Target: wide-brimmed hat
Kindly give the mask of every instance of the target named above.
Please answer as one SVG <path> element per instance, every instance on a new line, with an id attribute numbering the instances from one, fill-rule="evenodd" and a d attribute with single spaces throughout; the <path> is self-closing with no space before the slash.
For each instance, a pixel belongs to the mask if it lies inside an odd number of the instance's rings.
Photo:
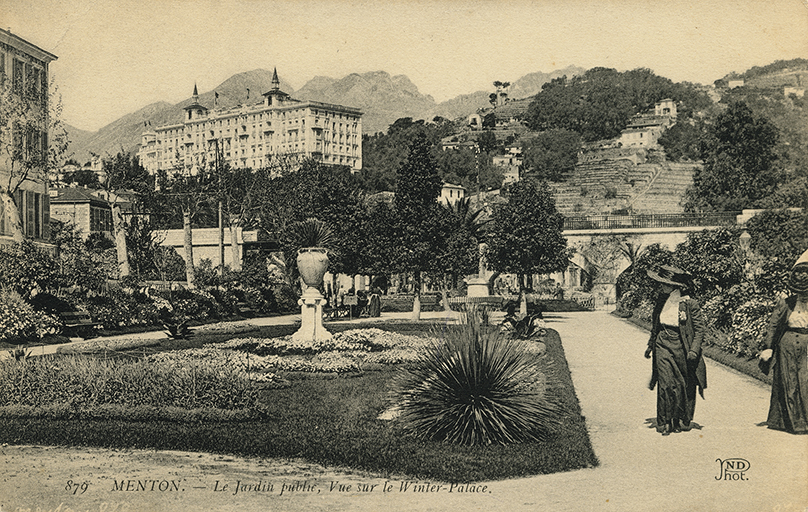
<path id="1" fill-rule="evenodd" d="M 652 279 L 658 282 L 683 288 L 692 276 L 680 268 L 670 265 L 661 265 L 653 269 L 647 270 L 647 275 Z"/>
<path id="2" fill-rule="evenodd" d="M 808 273 L 802 272 L 794 272 L 798 269 L 802 270 L 804 269 L 808 269 L 808 251 L 805 251 L 797 260 L 789 276 L 788 288 L 795 292 L 804 292 L 808 291 Z"/>

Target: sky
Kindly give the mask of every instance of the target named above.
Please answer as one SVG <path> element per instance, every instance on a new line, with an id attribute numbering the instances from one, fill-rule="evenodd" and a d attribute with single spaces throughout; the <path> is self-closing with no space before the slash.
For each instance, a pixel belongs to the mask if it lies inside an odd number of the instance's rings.
<path id="1" fill-rule="evenodd" d="M 513 82 L 528 73 L 547 72 L 573 65 L 585 68 L 600 66 L 624 70 L 645 67 L 672 80 L 708 84 L 732 71 L 741 72 L 782 59 L 808 58 L 808 0 L 387 0 L 239 0 L 0 0 L 0 26 L 59 57 L 50 68 L 63 103 L 62 120 L 80 129 L 94 131 L 128 113 L 158 101 L 178 102 L 190 96 L 195 83 L 203 94 L 238 72 L 276 67 L 281 78 L 297 90 L 316 75 L 340 79 L 348 74 L 380 70 L 408 76 L 422 94 L 429 94 L 438 102 L 480 90 L 490 90 L 494 80 Z"/>

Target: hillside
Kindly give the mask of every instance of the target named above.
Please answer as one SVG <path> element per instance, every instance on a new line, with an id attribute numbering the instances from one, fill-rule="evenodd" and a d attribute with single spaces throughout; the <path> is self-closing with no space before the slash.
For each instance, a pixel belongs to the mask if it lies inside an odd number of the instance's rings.
<path id="1" fill-rule="evenodd" d="M 487 91 L 479 91 L 469 94 L 465 94 L 439 104 L 425 117 L 429 119 L 440 116 L 450 119 L 454 119 L 467 116 L 482 108 L 490 108 L 489 96 L 494 89 L 492 84 L 492 89 Z M 584 73 L 585 69 L 573 66 L 553 71 L 549 73 L 537 72 L 526 75 L 513 82 L 508 90 L 509 98 L 514 99 L 521 99 L 531 97 L 541 91 L 541 86 L 555 78 L 563 76 L 570 77 Z"/>
<path id="2" fill-rule="evenodd" d="M 480 108 L 491 107 L 487 97 L 493 90 L 462 95 L 438 105 L 431 96 L 422 94 L 409 78 L 403 75 L 392 76 L 383 70 L 359 74 L 355 72 L 340 79 L 318 76 L 312 79 L 297 91 L 281 79 L 281 89 L 298 99 L 319 101 L 357 107 L 363 111 L 363 133 L 370 134 L 386 131 L 390 124 L 402 117 L 430 120 L 438 115 L 451 119 L 466 117 Z M 145 122 L 150 121 L 153 127 L 180 122 L 183 107 L 191 103 L 190 93 L 187 99 L 176 104 L 157 102 L 127 115 L 95 132 L 82 132 L 72 127 L 67 127 L 71 145 L 67 155 L 81 162 L 88 161 L 91 152 L 102 156 L 115 154 L 121 150 L 131 151 L 137 148 Z M 200 104 L 213 107 L 215 91 L 219 93 L 219 105 L 229 107 L 244 103 L 259 103 L 262 94 L 271 88 L 272 71 L 257 69 L 232 76 L 210 91 L 199 94 Z M 531 73 L 513 82 L 510 91 L 511 98 L 518 99 L 536 94 L 544 83 L 557 76 L 577 74 L 584 71 L 580 68 L 570 67 L 548 73 Z M 193 84 L 188 84 L 189 94 L 193 89 Z M 246 98 L 250 89 L 250 99 Z"/>
<path id="3" fill-rule="evenodd" d="M 744 80 L 744 86 L 762 89 L 775 88 L 781 88 L 786 86 L 804 88 L 808 85 L 808 59 L 797 58 L 789 60 L 780 60 L 765 66 L 756 66 L 743 73 L 731 73 L 722 78 L 719 82 L 727 83 L 731 80 Z"/>
<path id="4" fill-rule="evenodd" d="M 576 164 L 574 170 L 568 174 L 563 182 L 551 183 L 551 189 L 555 195 L 557 210 L 567 216 L 586 215 L 601 215 L 627 211 L 644 214 L 657 213 L 679 213 L 683 212 L 682 199 L 687 189 L 693 182 L 693 175 L 701 165 L 697 163 L 645 162 L 635 163 L 628 159 L 610 159 Z M 644 158 L 645 152 L 640 150 L 640 155 Z"/>
<path id="5" fill-rule="evenodd" d="M 404 75 L 391 76 L 382 70 L 360 74 L 354 73 L 339 80 L 323 77 L 315 77 L 293 95 L 298 99 L 311 100 L 346 105 L 359 108 L 364 112 L 362 120 L 363 132 L 369 134 L 387 130 L 388 126 L 401 117 L 410 117 L 421 118 L 424 113 L 435 107 L 435 100 L 430 96 L 421 94 L 416 86 Z"/>

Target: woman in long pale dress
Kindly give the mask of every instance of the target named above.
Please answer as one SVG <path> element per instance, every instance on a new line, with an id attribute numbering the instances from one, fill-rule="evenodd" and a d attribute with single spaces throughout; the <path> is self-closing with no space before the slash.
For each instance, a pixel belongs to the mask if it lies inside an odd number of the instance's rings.
<path id="1" fill-rule="evenodd" d="M 761 367 L 767 374 L 771 365 L 772 377 L 772 390 L 767 422 L 768 428 L 802 434 L 808 433 L 808 250 L 796 262 L 790 274 L 788 286 L 795 294 L 779 302 L 772 315 L 764 342 L 766 348 L 760 353 Z"/>
<path id="2" fill-rule="evenodd" d="M 647 275 L 659 283 L 660 291 L 652 315 L 653 325 L 645 357 L 653 359 L 650 389 L 657 388 L 657 430 L 664 435 L 690 429 L 694 414 L 697 388 L 703 399 L 703 391 L 706 387 L 706 368 L 701 351 L 704 326 L 698 302 L 687 295 L 684 291 L 690 276 L 682 270 L 672 266 L 664 265 L 649 271 Z"/>

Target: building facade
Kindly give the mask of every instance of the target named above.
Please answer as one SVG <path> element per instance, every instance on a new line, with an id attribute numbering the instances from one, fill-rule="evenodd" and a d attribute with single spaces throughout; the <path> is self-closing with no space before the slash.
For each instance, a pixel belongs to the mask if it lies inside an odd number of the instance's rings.
<path id="1" fill-rule="evenodd" d="M 465 197 L 465 188 L 459 185 L 448 183 L 443 183 L 440 196 L 438 199 L 439 203 L 444 204 L 452 205 L 458 202 Z"/>
<path id="2" fill-rule="evenodd" d="M 181 169 L 197 169 L 214 164 L 218 159 L 234 168 L 259 168 L 271 166 L 281 161 L 297 162 L 310 158 L 326 164 L 349 166 L 354 173 L 362 169 L 362 143 L 361 110 L 352 107 L 295 99 L 280 90 L 278 76 L 274 72 L 272 89 L 264 94 L 263 103 L 225 109 L 209 108 L 199 104 L 196 85 L 192 104 L 186 106 L 182 123 L 150 129 L 143 133 L 139 156 L 141 164 L 151 173 Z"/>
<path id="3" fill-rule="evenodd" d="M 72 224 L 80 230 L 82 235 L 85 239 L 92 234 L 100 234 L 110 239 L 114 239 L 112 220 L 112 211 L 110 203 L 96 196 L 89 189 L 74 187 L 55 189 L 50 191 L 51 196 L 50 203 L 50 214 L 53 219 Z"/>
<path id="4" fill-rule="evenodd" d="M 641 114 L 635 115 L 629 122 L 627 127 L 622 131 L 617 143 L 622 147 L 629 147 L 633 146 L 646 148 L 651 147 L 656 147 L 659 139 L 666 129 L 675 124 L 677 116 L 677 110 L 675 102 L 671 99 L 664 99 L 655 104 L 654 114 Z"/>
<path id="5" fill-rule="evenodd" d="M 9 125 L 0 127 L 0 181 L 3 185 L 2 191 L 11 190 L 19 213 L 23 235 L 29 239 L 43 241 L 49 239 L 49 204 L 47 174 L 43 168 L 48 160 L 48 65 L 58 57 L 7 31 L 0 28 L 0 87 L 2 94 L 0 108 Z M 13 242 L 13 228 L 10 204 L 4 197 L 0 200 L 0 245 Z"/>

